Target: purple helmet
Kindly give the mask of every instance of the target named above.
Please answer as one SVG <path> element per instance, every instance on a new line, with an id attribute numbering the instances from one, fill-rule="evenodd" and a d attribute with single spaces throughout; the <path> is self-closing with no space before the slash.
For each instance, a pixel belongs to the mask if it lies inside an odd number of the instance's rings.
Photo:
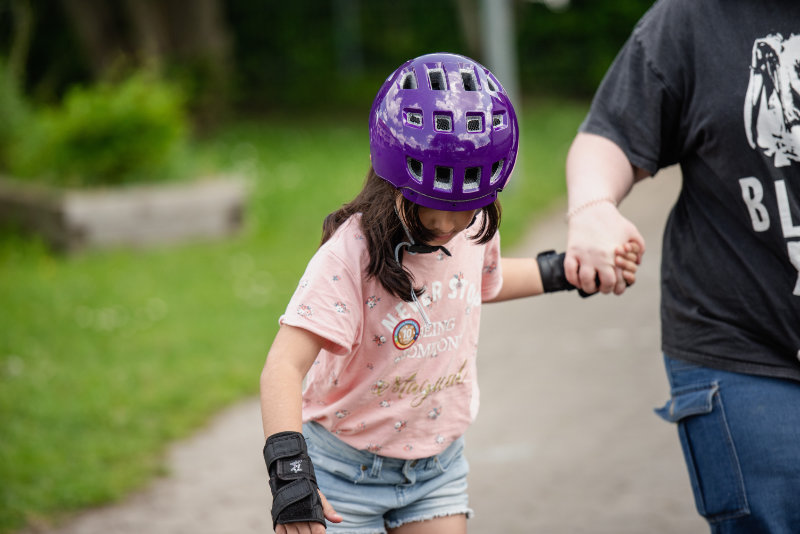
<path id="1" fill-rule="evenodd" d="M 463 56 L 445 53 L 423 55 L 404 63 L 384 82 L 373 103 L 370 114 L 370 147 L 371 161 L 376 174 L 402 191 L 406 199 L 429 208 L 450 211 L 479 209 L 494 201 L 509 179 L 517 155 L 519 134 L 517 118 L 508 95 L 490 71 L 475 61 Z"/>

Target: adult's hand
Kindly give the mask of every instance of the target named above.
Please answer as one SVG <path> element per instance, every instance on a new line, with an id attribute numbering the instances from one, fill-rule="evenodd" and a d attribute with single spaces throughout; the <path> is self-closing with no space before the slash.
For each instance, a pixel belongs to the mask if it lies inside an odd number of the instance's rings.
<path id="1" fill-rule="evenodd" d="M 564 263 L 566 277 L 570 283 L 588 293 L 596 292 L 622 294 L 627 286 L 620 267 L 615 264 L 615 252 L 617 248 L 629 242 L 638 243 L 640 259 L 645 250 L 645 242 L 635 225 L 622 216 L 612 201 L 600 201 L 582 209 L 570 217 L 568 233 L 566 255 Z"/>

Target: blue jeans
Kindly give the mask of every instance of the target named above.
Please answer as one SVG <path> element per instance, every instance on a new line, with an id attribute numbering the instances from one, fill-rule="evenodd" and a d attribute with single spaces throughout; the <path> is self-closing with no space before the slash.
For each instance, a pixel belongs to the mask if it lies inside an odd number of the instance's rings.
<path id="1" fill-rule="evenodd" d="M 677 424 L 680 439 L 693 489 L 698 512 L 707 519 L 713 534 L 797 534 L 800 530 L 800 382 L 714 370 L 665 356 L 665 365 L 671 388 L 671 400 L 655 412 L 664 419 Z"/>

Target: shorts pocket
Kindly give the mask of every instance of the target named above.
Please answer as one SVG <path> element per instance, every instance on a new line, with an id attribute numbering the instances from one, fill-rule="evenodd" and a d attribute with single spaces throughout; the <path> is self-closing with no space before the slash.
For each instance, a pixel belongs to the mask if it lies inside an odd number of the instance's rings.
<path id="1" fill-rule="evenodd" d="M 682 447 L 692 485 L 698 512 L 711 522 L 719 521 L 749 515 L 749 509 L 741 469 L 724 410 L 722 392 L 718 382 L 706 383 L 673 388 L 671 400 L 655 412 L 665 420 L 677 424 Z"/>
<path id="2" fill-rule="evenodd" d="M 463 435 L 453 442 L 445 451 L 434 457 L 435 468 L 441 473 L 447 472 L 447 471 L 454 462 L 462 458 L 465 445 Z"/>
<path id="3" fill-rule="evenodd" d="M 311 457 L 318 480 L 322 472 L 356 484 L 364 481 L 366 474 L 366 467 L 350 458 L 345 454 L 340 454 L 335 450 L 330 450 L 326 447 L 326 443 L 319 443 L 314 436 L 306 438 L 309 456 Z"/>

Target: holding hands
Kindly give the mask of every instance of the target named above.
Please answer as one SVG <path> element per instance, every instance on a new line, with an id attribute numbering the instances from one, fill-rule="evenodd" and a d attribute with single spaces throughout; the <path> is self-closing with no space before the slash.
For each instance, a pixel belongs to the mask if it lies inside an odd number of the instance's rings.
<path id="1" fill-rule="evenodd" d="M 568 219 L 569 225 L 566 255 L 564 263 L 565 273 L 569 282 L 587 293 L 596 292 L 622 294 L 628 286 L 634 283 L 637 269 L 645 250 L 644 239 L 633 224 L 621 215 L 613 201 L 609 198 L 588 203 L 571 212 Z"/>

